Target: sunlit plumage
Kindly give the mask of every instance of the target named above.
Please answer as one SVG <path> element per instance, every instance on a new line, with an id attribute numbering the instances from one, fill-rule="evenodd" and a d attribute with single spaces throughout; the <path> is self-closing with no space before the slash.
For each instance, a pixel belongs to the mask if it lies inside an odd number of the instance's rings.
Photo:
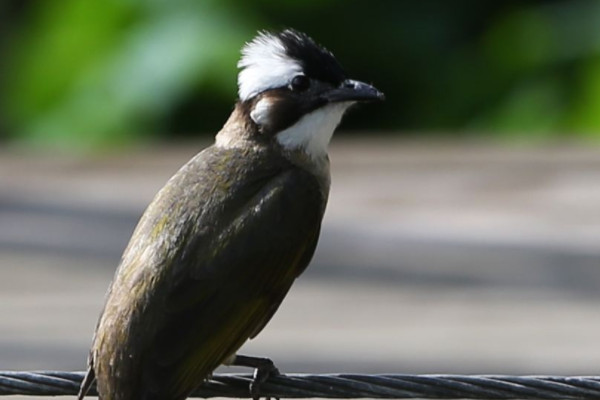
<path id="1" fill-rule="evenodd" d="M 245 341 L 257 335 L 272 317 L 294 281 L 307 266 L 315 250 L 329 191 L 329 164 L 326 152 L 327 144 L 344 111 L 355 101 L 380 99 L 383 95 L 370 86 L 349 81 L 331 54 L 303 34 L 288 30 L 278 34 L 262 33 L 244 48 L 239 79 L 240 100 L 229 119 L 217 136 L 216 143 L 199 153 L 179 170 L 160 191 L 144 213 L 126 249 L 109 290 L 90 351 L 88 376 L 82 387 L 82 397 L 95 377 L 101 400 L 161 399 L 166 400 L 185 399 L 216 367 L 232 358 Z M 310 77 L 309 87 L 295 87 L 290 81 L 299 74 Z"/>

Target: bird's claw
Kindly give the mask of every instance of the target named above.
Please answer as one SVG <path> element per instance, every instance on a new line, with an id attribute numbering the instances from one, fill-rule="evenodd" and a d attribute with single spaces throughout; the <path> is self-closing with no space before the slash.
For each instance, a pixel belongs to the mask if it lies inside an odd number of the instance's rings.
<path id="1" fill-rule="evenodd" d="M 250 385 L 250 394 L 253 400 L 260 400 L 260 386 L 270 378 L 270 377 L 280 375 L 279 371 L 271 360 L 268 360 L 265 364 L 259 367 L 255 368 L 253 375 L 253 379 Z M 266 397 L 265 400 L 271 400 L 271 397 Z M 275 400 L 279 400 L 279 398 L 275 398 Z"/>

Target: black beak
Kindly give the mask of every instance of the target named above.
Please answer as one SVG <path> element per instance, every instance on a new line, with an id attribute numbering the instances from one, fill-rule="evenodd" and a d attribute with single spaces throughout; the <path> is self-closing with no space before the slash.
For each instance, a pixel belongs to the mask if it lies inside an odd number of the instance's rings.
<path id="1" fill-rule="evenodd" d="M 324 94 L 325 99 L 329 102 L 363 101 L 365 102 L 370 101 L 382 101 L 385 99 L 385 95 L 373 86 L 356 80 L 347 79 L 342 82 L 339 87 L 330 90 Z"/>

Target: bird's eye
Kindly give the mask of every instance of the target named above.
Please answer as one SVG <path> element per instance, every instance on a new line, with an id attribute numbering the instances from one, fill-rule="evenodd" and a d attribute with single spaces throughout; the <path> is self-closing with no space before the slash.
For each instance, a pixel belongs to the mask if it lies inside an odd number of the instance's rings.
<path id="1" fill-rule="evenodd" d="M 304 75 L 296 75 L 291 81 L 290 86 L 293 91 L 301 92 L 302 91 L 307 90 L 310 85 L 310 81 L 308 77 Z"/>

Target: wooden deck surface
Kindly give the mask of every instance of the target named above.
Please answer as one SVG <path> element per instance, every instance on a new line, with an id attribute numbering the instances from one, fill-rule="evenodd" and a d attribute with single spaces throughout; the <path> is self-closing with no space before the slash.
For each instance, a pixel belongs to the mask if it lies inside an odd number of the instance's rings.
<path id="1" fill-rule="evenodd" d="M 333 184 L 321 240 L 313 263 L 295 286 L 269 327 L 245 348 L 247 353 L 272 357 L 284 372 L 488 373 L 547 374 L 598 374 L 600 355 L 600 149 L 577 147 L 515 148 L 478 144 L 409 143 L 377 138 L 334 141 L 331 152 Z M 83 370 L 87 351 L 104 294 L 125 244 L 142 210 L 170 175 L 205 144 L 188 143 L 91 156 L 40 155 L 12 149 L 0 151 L 0 370 Z"/>

